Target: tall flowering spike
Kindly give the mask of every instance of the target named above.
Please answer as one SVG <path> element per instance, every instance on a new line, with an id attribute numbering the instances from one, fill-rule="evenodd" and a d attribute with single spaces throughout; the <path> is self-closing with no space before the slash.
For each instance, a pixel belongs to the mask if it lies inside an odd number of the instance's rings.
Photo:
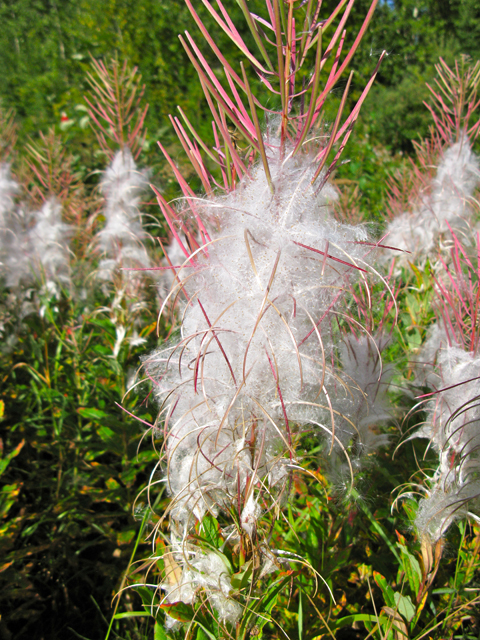
<path id="1" fill-rule="evenodd" d="M 473 64 L 469 56 L 463 55 L 455 62 L 454 69 L 450 68 L 441 57 L 436 67 L 438 78 L 435 79 L 435 88 L 428 86 L 432 95 L 432 105 L 425 103 L 432 115 L 437 133 L 445 143 L 460 142 L 466 135 L 472 143 L 480 133 L 480 121 L 474 115 L 478 105 L 478 91 L 480 84 L 480 60 Z M 474 123 L 470 122 L 473 115 Z"/>
<path id="2" fill-rule="evenodd" d="M 436 360 L 437 384 L 442 388 L 433 395 L 427 406 L 427 420 L 415 437 L 429 438 L 439 458 L 439 464 L 432 477 L 428 479 L 426 497 L 420 501 L 415 524 L 420 534 L 434 542 L 443 536 L 453 521 L 466 516 L 470 509 L 478 508 L 478 499 L 480 495 L 480 483 L 479 479 L 480 463 L 479 455 L 480 449 L 480 357 L 461 348 L 444 346 L 438 351 Z"/>
<path id="3" fill-rule="evenodd" d="M 41 209 L 34 213 L 34 226 L 29 229 L 28 238 L 31 251 L 31 260 L 33 269 L 39 266 L 44 275 L 47 283 L 58 281 L 66 284 L 70 281 L 69 266 L 69 241 L 73 231 L 72 227 L 62 222 L 62 206 L 54 197 L 45 202 Z"/>
<path id="4" fill-rule="evenodd" d="M 209 170 L 207 157 L 221 169 L 223 187 L 229 192 L 243 178 L 249 175 L 249 167 L 260 157 L 271 190 L 273 189 L 267 152 L 270 142 L 262 133 L 258 111 L 272 118 L 272 104 L 280 104 L 276 112 L 275 135 L 282 159 L 287 153 L 294 155 L 306 152 L 315 157 L 316 169 L 310 179 L 321 187 L 320 170 L 324 165 L 329 168 L 322 176 L 324 180 L 334 168 L 347 141 L 362 105 L 378 70 L 378 65 L 352 111 L 342 122 L 344 100 L 329 136 L 322 129 L 322 111 L 328 96 L 347 69 L 372 17 L 378 0 L 373 0 L 351 48 L 343 51 L 345 27 L 354 2 L 341 3 L 331 16 L 323 16 L 320 2 L 305 2 L 295 0 L 286 4 L 278 0 L 256 3 L 255 8 L 245 2 L 240 3 L 256 47 L 251 51 L 230 19 L 222 2 L 217 3 L 218 9 L 208 0 L 203 3 L 220 28 L 238 48 L 254 75 L 261 80 L 265 95 L 263 100 L 253 94 L 245 69 L 236 70 L 227 60 L 197 13 L 191 0 L 186 1 L 197 26 L 224 70 L 224 77 L 219 77 L 202 53 L 194 37 L 188 31 L 179 37 L 198 74 L 211 112 L 214 144 L 210 144 L 201 138 L 185 114 L 180 110 L 181 119 L 173 118 L 175 129 L 188 156 L 208 192 L 215 182 Z M 330 165 L 325 164 L 334 143 L 340 144 Z M 347 97 L 349 82 L 343 98 Z"/>
<path id="5" fill-rule="evenodd" d="M 171 119 L 184 149 L 205 188 L 206 197 L 197 198 L 166 151 L 161 147 L 183 193 L 183 208 L 174 208 L 157 192 L 158 201 L 176 243 L 167 254 L 174 280 L 162 308 L 182 296 L 181 335 L 144 359 L 144 367 L 160 407 L 159 423 L 163 427 L 166 483 L 172 499 L 167 511 L 170 516 L 170 549 L 163 557 L 168 580 L 162 585 L 167 602 L 194 602 L 202 592 L 227 628 L 249 609 L 241 592 L 233 598 L 233 574 L 247 561 L 252 563 L 251 585 L 275 567 L 266 531 L 287 498 L 294 471 L 300 467 L 296 447 L 305 432 L 316 431 L 330 450 L 352 437 L 336 435 L 336 422 L 345 418 L 364 432 L 361 446 L 368 449 L 367 432 L 373 421 L 385 418 L 379 404 L 376 419 L 367 417 L 376 405 L 382 377 L 377 350 L 365 348 L 360 337 L 357 355 L 362 362 L 372 357 L 370 381 L 353 379 L 365 372 L 344 355 L 342 372 L 341 340 L 350 319 L 348 308 L 338 313 L 346 294 L 360 276 L 366 280 L 372 253 L 365 228 L 339 224 L 331 208 L 338 195 L 328 178 L 347 140 L 370 83 L 350 115 L 343 117 L 349 82 L 333 127 L 328 131 L 320 118 L 325 99 L 346 69 L 373 13 L 373 2 L 351 50 L 342 53 L 344 27 L 354 1 L 342 3 L 331 17 L 320 16 L 321 3 L 267 1 L 254 15 L 252 4 L 240 3 L 256 49 L 250 50 L 219 0 L 216 8 L 207 0 L 202 1 L 218 25 L 232 39 L 251 68 L 235 69 L 229 64 L 206 29 L 190 0 L 186 1 L 199 28 L 225 71 L 220 80 L 188 31 L 180 38 L 199 75 L 212 116 L 212 145 L 203 140 L 184 113 Z M 222 562 L 201 545 L 202 532 L 215 515 L 223 524 L 217 535 L 231 547 L 234 567 L 219 567 Z M 267 129 L 262 132 L 259 115 L 267 102 L 252 93 L 250 71 L 260 78 L 269 97 Z M 353 405 L 337 402 L 352 385 L 358 389 Z M 299 71 L 306 65 L 313 71 L 301 87 Z M 272 116 L 272 100 L 280 105 Z M 330 151 L 336 154 L 328 165 Z"/>
<path id="6" fill-rule="evenodd" d="M 413 203 L 413 209 L 394 218 L 388 225 L 388 244 L 410 252 L 401 254 L 398 260 L 399 264 L 406 264 L 409 260 L 422 264 L 435 253 L 438 246 L 452 228 L 464 233 L 468 232 L 468 225 L 478 204 L 475 198 L 475 192 L 480 184 L 480 164 L 470 145 L 468 138 L 463 138 L 442 151 L 435 176 L 427 186 L 419 191 Z"/>
<path id="7" fill-rule="evenodd" d="M 7 162 L 0 164 L 0 275 L 6 276 L 6 265 L 12 246 L 15 242 L 14 236 L 13 223 L 15 216 L 15 204 L 14 200 L 19 190 L 17 182 L 12 178 L 9 164 Z"/>
<path id="8" fill-rule="evenodd" d="M 429 87 L 432 95 L 433 105 L 425 103 L 435 121 L 431 131 L 430 139 L 416 145 L 418 166 L 413 162 L 408 172 L 410 180 L 394 180 L 391 185 L 390 210 L 395 216 L 388 226 L 388 243 L 411 253 L 401 255 L 398 262 L 406 264 L 408 260 L 423 263 L 440 246 L 451 227 L 464 235 L 468 233 L 469 224 L 479 205 L 474 193 L 480 185 L 480 161 L 471 148 L 479 132 L 480 122 L 476 113 L 479 103 L 477 96 L 480 79 L 480 63 L 470 64 L 467 57 L 462 56 L 461 61 L 456 63 L 454 69 L 450 69 L 441 58 L 437 68 L 436 90 Z"/>
<path id="9" fill-rule="evenodd" d="M 70 279 L 69 266 L 69 247 L 70 239 L 73 234 L 73 228 L 62 221 L 62 200 L 68 198 L 68 192 L 74 176 L 64 168 L 68 162 L 60 143 L 52 130 L 48 136 L 41 136 L 41 143 L 29 145 L 29 153 L 34 160 L 30 163 L 32 172 L 47 193 L 46 194 L 37 187 L 33 199 L 42 206 L 31 214 L 14 206 L 14 198 L 18 191 L 18 186 L 10 176 L 10 168 L 8 163 L 0 164 L 0 250 L 7 286 L 16 288 L 22 283 L 42 281 L 50 295 L 57 292 L 57 283 L 68 284 Z M 13 120 L 7 121 L 7 131 L 13 127 Z M 7 139 L 13 144 L 12 132 Z M 46 150 L 48 158 L 41 154 Z M 7 144 L 6 149 L 10 153 L 11 149 Z M 58 191 L 59 199 L 54 195 Z"/>
<path id="10" fill-rule="evenodd" d="M 40 207 L 48 200 L 54 198 L 61 202 L 65 219 L 69 222 L 74 222 L 80 227 L 82 223 L 82 216 L 85 211 L 85 195 L 83 187 L 78 175 L 74 170 L 74 157 L 68 152 L 65 143 L 52 127 L 47 134 L 40 133 L 38 139 L 26 145 L 28 156 L 27 164 L 28 168 L 29 195 L 34 205 Z"/>
<path id="11" fill-rule="evenodd" d="M 50 295 L 58 295 L 58 283 L 64 286 L 70 284 L 70 241 L 74 233 L 74 227 L 63 222 L 63 214 L 70 220 L 79 220 L 84 205 L 80 197 L 82 189 L 78 179 L 73 170 L 73 159 L 67 152 L 60 138 L 52 128 L 47 135 L 40 134 L 38 141 L 27 144 L 28 160 L 28 175 L 30 202 L 36 208 L 33 212 L 18 210 L 10 223 L 11 248 L 7 262 L 8 273 L 7 280 L 8 286 L 17 286 L 22 282 L 42 281 L 44 286 L 44 292 Z"/>
<path id="12" fill-rule="evenodd" d="M 16 125 L 14 121 L 14 114 L 11 110 L 5 111 L 0 105 L 0 277 L 6 276 L 6 262 L 13 244 L 15 244 L 15 239 L 13 234 L 15 214 L 15 199 L 19 190 L 19 186 L 15 179 L 11 176 L 11 169 L 10 160 L 16 140 Z"/>
<path id="13" fill-rule="evenodd" d="M 334 347 L 330 336 L 321 337 L 346 283 L 363 269 L 364 246 L 354 242 L 367 240 L 365 229 L 337 224 L 330 213 L 329 204 L 336 192 L 328 183 L 318 197 L 310 181 L 316 167 L 311 158 L 274 159 L 273 153 L 269 163 L 276 196 L 272 196 L 262 165 L 252 170 L 252 179 L 244 181 L 231 195 L 203 200 L 196 205 L 202 220 L 217 222 L 209 231 L 210 244 L 191 258 L 176 286 L 187 295 L 180 342 L 155 353 L 145 361 L 146 373 L 155 381 L 154 390 L 164 411 L 169 464 L 168 485 L 174 497 L 173 516 L 189 528 L 209 510 L 228 505 L 240 489 L 242 503 L 247 501 L 248 485 L 268 481 L 269 474 L 277 479 L 272 469 L 280 464 L 287 478 L 289 465 L 295 460 L 294 441 L 298 428 L 313 419 L 323 421 L 326 415 L 318 407 L 308 408 L 318 397 L 326 407 L 325 389 L 335 381 L 329 364 Z M 271 486 L 262 500 L 276 490 Z"/>
<path id="14" fill-rule="evenodd" d="M 434 391 L 427 395 L 427 418 L 414 437 L 428 438 L 438 456 L 439 464 L 432 476 L 427 479 L 426 497 L 420 501 L 416 521 L 418 532 L 433 543 L 443 536 L 454 520 L 465 517 L 470 510 L 478 509 L 480 460 L 480 357 L 478 353 L 478 312 L 479 276 L 478 254 L 474 259 L 454 234 L 450 262 L 440 261 L 442 268 L 435 276 L 435 307 L 437 319 L 423 348 L 420 358 L 423 364 L 420 373 L 420 382 Z M 477 236 L 477 255 L 480 248 L 480 241 Z"/>
<path id="15" fill-rule="evenodd" d="M 62 221 L 62 206 L 54 197 L 45 202 L 41 209 L 26 215 L 21 209 L 11 221 L 9 250 L 6 259 L 7 285 L 11 287 L 17 287 L 22 283 L 40 282 L 46 287 L 45 292 L 51 295 L 58 295 L 57 284 L 68 285 L 70 281 L 69 254 L 69 247 L 70 239 L 73 233 L 73 228 Z"/>
<path id="16" fill-rule="evenodd" d="M 141 76 L 138 72 L 137 67 L 130 67 L 126 59 L 122 65 L 115 57 L 105 62 L 92 59 L 92 71 L 86 75 L 91 89 L 85 99 L 88 105 L 92 128 L 102 149 L 112 161 L 118 148 L 123 149 L 128 148 L 136 160 L 144 144 L 146 132 L 144 128 L 145 119 L 149 106 L 143 104 L 143 97 L 145 86 L 141 84 Z"/>
<path id="17" fill-rule="evenodd" d="M 353 440 L 357 459 L 385 442 L 371 428 L 385 421 L 385 379 L 373 341 L 350 341 L 350 354 L 342 354 L 343 369 L 334 370 L 332 363 L 338 356 L 341 338 L 335 326 L 345 290 L 366 270 L 365 255 L 366 229 L 338 224 L 333 217 L 330 204 L 337 194 L 328 182 L 318 195 L 310 181 L 316 169 L 314 160 L 306 156 L 283 159 L 270 153 L 269 160 L 274 197 L 262 164 L 251 169 L 252 177 L 241 182 L 233 193 L 197 201 L 197 213 L 204 222 L 210 241 L 183 261 L 172 287 L 172 296 L 181 291 L 186 297 L 180 340 L 166 345 L 145 359 L 144 366 L 161 409 L 165 443 L 167 486 L 172 498 L 170 509 L 172 535 L 180 539 L 193 532 L 209 513 L 233 521 L 235 536 L 258 540 L 263 536 L 262 515 L 277 510 L 287 497 L 292 475 L 299 464 L 295 447 L 304 433 L 313 429 L 343 455 Z M 186 585 L 200 579 L 190 574 L 191 554 L 197 553 L 187 545 L 184 559 L 176 555 L 176 562 L 185 568 L 176 588 L 167 590 L 167 601 L 184 596 Z M 242 611 L 233 605 L 229 616 Z M 259 550 L 263 565 L 269 558 Z M 363 366 L 368 366 L 368 381 Z"/>
<path id="18" fill-rule="evenodd" d="M 112 162 L 105 172 L 100 185 L 101 191 L 105 199 L 104 215 L 106 220 L 104 228 L 99 231 L 96 238 L 96 244 L 103 257 L 99 265 L 98 275 L 101 280 L 112 280 L 117 269 L 122 268 L 130 269 L 147 268 L 151 265 L 144 243 L 146 234 L 143 228 L 139 207 L 141 194 L 145 192 L 148 182 L 148 172 L 138 170 L 132 155 L 128 147 L 117 152 Z"/>

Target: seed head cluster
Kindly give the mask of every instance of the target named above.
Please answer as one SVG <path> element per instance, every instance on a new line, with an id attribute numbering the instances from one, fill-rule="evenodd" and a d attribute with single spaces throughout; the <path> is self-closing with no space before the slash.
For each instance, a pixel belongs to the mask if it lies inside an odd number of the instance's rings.
<path id="1" fill-rule="evenodd" d="M 105 200 L 105 205 L 103 211 L 106 221 L 105 225 L 98 233 L 96 239 L 96 245 L 102 256 L 98 271 L 98 277 L 103 280 L 112 280 L 117 269 L 148 268 L 150 264 L 150 260 L 144 244 L 146 234 L 143 228 L 139 206 L 141 196 L 148 185 L 148 172 L 137 169 L 134 159 L 127 146 L 115 154 L 111 164 L 104 173 L 101 183 L 100 188 Z M 139 277 L 136 273 L 125 271 L 126 277 L 130 274 L 134 277 Z"/>
<path id="2" fill-rule="evenodd" d="M 437 249 L 451 229 L 468 234 L 468 224 L 473 214 L 475 201 L 474 193 L 480 184 L 480 166 L 478 158 L 473 152 L 469 139 L 465 135 L 460 141 L 450 145 L 445 150 L 438 164 L 436 175 L 428 189 L 421 190 L 417 203 L 413 203 L 413 209 L 393 218 L 388 227 L 388 245 L 410 252 L 401 254 L 397 259 L 398 264 L 405 266 L 412 261 L 419 265 L 424 264 L 427 259 L 435 256 Z"/>

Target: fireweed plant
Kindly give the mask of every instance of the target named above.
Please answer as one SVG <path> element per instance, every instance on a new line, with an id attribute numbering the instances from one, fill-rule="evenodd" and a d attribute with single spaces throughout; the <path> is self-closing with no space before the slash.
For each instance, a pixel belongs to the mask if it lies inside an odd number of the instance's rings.
<path id="1" fill-rule="evenodd" d="M 139 488 L 145 483 L 155 455 L 153 451 L 135 452 L 141 435 L 128 414 L 135 406 L 137 395 L 133 389 L 121 410 L 116 404 L 131 385 L 141 350 L 154 349 L 158 299 L 155 281 L 145 272 L 122 271 L 119 264 L 110 282 L 97 278 L 99 264 L 104 257 L 98 249 L 100 231 L 108 225 L 105 205 L 127 209 L 127 223 L 137 232 L 135 247 L 149 239 L 139 227 L 139 174 L 143 187 L 145 174 L 136 168 L 139 150 L 128 136 L 128 122 L 125 127 L 127 170 L 108 182 L 107 175 L 98 179 L 107 198 L 100 197 L 88 169 L 70 156 L 63 134 L 52 130 L 14 153 L 15 133 L 13 115 L 0 111 L 0 262 L 0 425 L 0 474 L 3 480 L 0 495 L 1 558 L 0 593 L 2 616 L 0 634 L 12 637 L 61 637 L 69 623 L 78 632 L 89 634 L 94 625 L 101 629 L 103 619 L 97 610 L 107 609 L 124 561 L 119 556 L 126 553 L 138 525 L 130 509 Z M 128 101 L 132 94 L 132 69 L 126 65 L 127 74 L 113 87 L 119 91 L 109 104 L 121 112 L 120 98 Z M 132 113 L 136 121 L 145 111 L 144 103 L 136 102 Z M 105 165 L 113 161 L 120 147 L 113 141 Z M 120 238 L 115 248 L 124 248 Z"/>
<path id="2" fill-rule="evenodd" d="M 98 232 L 96 241 L 98 250 L 103 257 L 99 265 L 98 278 L 105 280 L 113 280 L 115 271 L 124 268 L 147 268 L 150 264 L 148 253 L 142 241 L 147 237 L 142 225 L 138 206 L 141 194 L 145 191 L 148 184 L 145 173 L 137 169 L 130 150 L 126 147 L 116 153 L 111 164 L 104 173 L 100 187 L 105 199 L 104 215 L 106 220 L 105 226 Z M 138 277 L 138 273 L 127 272 L 125 276 Z"/>
<path id="3" fill-rule="evenodd" d="M 418 166 L 412 162 L 410 191 L 404 191 L 404 202 L 400 201 L 401 182 L 392 183 L 390 210 L 397 213 L 388 226 L 388 240 L 412 251 L 397 260 L 397 268 L 412 263 L 417 274 L 422 270 L 431 270 L 435 322 L 429 326 L 426 340 L 416 356 L 416 384 L 429 388 L 429 392 L 420 396 L 420 407 L 426 411 L 425 422 L 408 437 L 428 439 L 440 462 L 433 473 L 426 471 L 425 483 L 416 487 L 425 495 L 420 502 L 414 525 L 426 546 L 435 544 L 442 540 L 452 522 L 470 513 L 479 497 L 478 472 L 478 364 L 477 360 L 478 270 L 478 233 L 475 227 L 475 216 L 478 212 L 478 201 L 475 196 L 480 183 L 480 162 L 472 148 L 480 129 L 480 120 L 475 118 L 479 102 L 480 63 L 471 64 L 465 56 L 451 70 L 442 59 L 437 66 L 437 90 L 430 88 L 434 105 L 427 105 L 434 119 L 430 139 L 417 145 Z"/>
<path id="4" fill-rule="evenodd" d="M 99 186 L 101 204 L 95 222 L 99 227 L 93 238 L 91 245 L 92 252 L 100 259 L 94 278 L 100 283 L 105 294 L 110 296 L 110 303 L 101 310 L 107 313 L 115 326 L 116 336 L 113 354 L 116 358 L 124 340 L 135 347 L 146 341 L 138 334 L 143 322 L 142 317 L 148 306 L 147 301 L 158 285 L 157 271 L 151 270 L 151 242 L 149 247 L 150 236 L 144 226 L 145 216 L 141 212 L 142 198 L 147 192 L 149 173 L 148 169 L 139 169 L 136 164 L 145 140 L 146 132 L 144 124 L 148 106 L 143 104 L 144 89 L 137 67 L 131 67 L 125 62 L 121 65 L 116 58 L 106 62 L 92 60 L 92 70 L 88 75 L 90 91 L 86 98 L 90 123 L 103 153 L 110 163 L 102 175 Z M 104 225 L 98 224 L 99 218 L 104 218 Z"/>
<path id="5" fill-rule="evenodd" d="M 7 225 L 8 220 L 14 207 L 14 198 L 18 190 L 18 186 L 11 174 L 11 158 L 16 140 L 16 125 L 14 121 L 14 114 L 10 111 L 5 113 L 0 104 L 0 249 L 3 257 L 4 245 L 6 241 Z"/>
<path id="6" fill-rule="evenodd" d="M 415 523 L 419 534 L 426 537 L 434 544 L 441 539 L 454 520 L 470 515 L 478 519 L 471 511 L 477 512 L 480 495 L 479 475 L 479 388 L 480 364 L 478 356 L 478 313 L 480 244 L 477 231 L 474 251 L 469 251 L 453 232 L 451 254 L 449 263 L 440 258 L 442 269 L 434 276 L 435 306 L 437 321 L 430 327 L 430 334 L 420 353 L 421 368 L 426 375 L 425 385 L 434 391 L 422 395 L 422 399 L 426 404 L 426 420 L 413 437 L 428 438 L 438 457 L 438 467 L 428 477 L 424 490 L 425 496 L 420 501 Z"/>
<path id="7" fill-rule="evenodd" d="M 179 333 L 144 360 L 143 367 L 161 411 L 153 429 L 164 437 L 160 459 L 161 481 L 153 473 L 148 493 L 164 482 L 172 499 L 157 527 L 161 538 L 156 551 L 164 567 L 162 582 L 155 586 L 151 610 L 164 609 L 167 628 L 199 626 L 209 636 L 243 638 L 258 633 L 269 619 L 278 594 L 306 560 L 272 545 L 271 532 L 289 498 L 294 477 L 303 470 L 297 448 L 305 436 L 320 437 L 343 483 L 351 489 L 363 456 L 386 442 L 376 429 L 388 419 L 387 372 L 382 370 L 381 351 L 386 341 L 372 321 L 372 286 L 376 246 L 363 226 L 343 225 L 332 216 L 337 193 L 330 180 L 379 65 L 349 115 L 341 121 L 352 75 L 346 83 L 337 116 L 329 127 L 322 116 L 326 98 L 342 77 L 365 32 L 376 4 L 372 3 L 350 48 L 344 52 L 345 26 L 354 1 L 340 3 L 333 13 L 324 17 L 320 3 L 267 1 L 255 7 L 240 4 L 257 52 L 245 43 L 223 4 L 203 3 L 220 28 L 236 44 L 245 60 L 237 70 L 224 57 L 190 1 L 186 0 L 195 22 L 224 70 L 220 80 L 188 31 L 179 38 L 198 73 L 212 117 L 212 146 L 202 139 L 182 110 L 171 120 L 180 141 L 206 192 L 201 198 L 194 193 L 165 149 L 159 144 L 184 194 L 177 204 L 169 203 L 155 190 L 162 213 L 183 256 L 180 265 L 165 255 L 175 279 L 163 308 L 174 300 L 180 320 Z M 269 97 L 253 92 L 255 76 Z M 356 310 L 358 297 L 368 300 L 365 313 Z M 273 572 L 277 576 L 266 589 L 264 578 Z M 161 522 L 169 516 L 169 534 L 164 533 Z"/>
<path id="8" fill-rule="evenodd" d="M 64 221 L 63 213 L 64 205 L 68 200 L 73 205 L 74 195 L 79 186 L 75 184 L 75 177 L 69 166 L 69 158 L 52 129 L 46 136 L 41 133 L 39 142 L 27 145 L 26 150 L 29 157 L 23 167 L 23 177 L 28 184 L 22 194 L 19 184 L 11 180 L 8 184 L 9 165 L 3 164 L 5 203 L 3 207 L 3 228 L 2 233 L 3 255 L 2 274 L 8 287 L 15 289 L 19 292 L 22 287 L 34 286 L 38 291 L 38 303 L 43 297 L 58 299 L 62 287 L 69 288 L 71 284 L 70 261 L 71 256 L 70 243 L 75 228 Z"/>
<path id="9" fill-rule="evenodd" d="M 106 158 L 97 189 L 85 197 L 60 134 L 51 131 L 29 144 L 23 170 L 12 153 L 16 133 L 11 115 L 0 116 L 1 277 L 0 318 L 2 375 L 0 473 L 6 484 L 0 493 L 2 634 L 17 637 L 63 637 L 67 618 L 78 636 L 99 637 L 112 594 L 122 593 L 122 612 L 115 610 L 108 633 L 131 638 L 147 638 L 153 614 L 155 638 L 286 637 L 312 640 L 347 633 L 384 639 L 476 637 L 480 535 L 478 519 L 478 240 L 475 230 L 476 128 L 466 124 L 465 113 L 474 114 L 475 66 L 462 59 L 452 71 L 441 62 L 439 77 L 447 96 L 435 114 L 435 129 L 389 204 L 397 215 L 424 209 L 417 221 L 435 227 L 428 257 L 406 236 L 401 248 L 412 251 L 375 258 L 391 238 L 375 242 L 357 221 L 356 195 L 338 194 L 334 173 L 360 104 L 348 116 L 324 117 L 324 102 L 337 80 L 338 101 L 347 93 L 339 77 L 352 56 L 343 30 L 353 3 L 341 2 L 331 17 L 313 2 L 267 5 L 250 14 L 242 1 L 247 26 L 240 37 L 222 4 L 202 6 L 249 61 L 235 69 L 227 63 L 195 13 L 196 22 L 213 48 L 207 60 L 189 34 L 183 39 L 203 82 L 214 121 L 210 145 L 202 138 L 183 111 L 172 121 L 205 193 L 196 195 L 168 154 L 167 161 L 184 195 L 170 204 L 158 193 L 170 239 L 160 260 L 149 241 L 144 192 L 149 172 L 141 167 L 145 109 L 138 72 L 115 61 L 93 62 L 88 117 L 98 139 L 97 157 Z M 169 337 L 143 363 L 161 408 L 151 433 L 161 442 L 160 454 L 143 443 L 133 412 L 151 426 L 153 403 L 139 407 L 134 374 L 140 353 L 154 350 L 158 297 L 163 301 L 158 334 Z M 420 479 L 391 512 L 390 491 L 412 476 Z M 147 532 L 155 543 L 153 558 L 136 563 Z M 405 436 L 392 461 L 397 425 L 414 403 L 419 402 L 404 420 Z M 151 482 L 130 513 L 138 488 L 145 485 L 151 470 Z M 131 560 L 121 583 L 116 581 L 131 552 Z M 367 24 L 348 41 L 357 44 Z"/>
<path id="10" fill-rule="evenodd" d="M 435 88 L 429 87 L 433 104 L 425 103 L 432 115 L 434 122 L 429 139 L 422 142 L 414 142 L 418 161 L 410 160 L 407 180 L 392 179 L 390 186 L 389 211 L 392 218 L 387 228 L 388 244 L 406 250 L 397 260 L 397 267 L 413 262 L 423 267 L 427 260 L 433 260 L 438 248 L 446 247 L 447 255 L 451 228 L 471 242 L 471 220 L 478 211 L 478 202 L 473 195 L 480 184 L 480 163 L 472 148 L 480 130 L 480 121 L 471 121 L 478 106 L 478 88 L 480 81 L 480 63 L 471 64 L 464 55 L 451 70 L 442 59 L 436 67 L 438 76 Z"/>
<path id="11" fill-rule="evenodd" d="M 7 287 L 16 291 L 16 298 L 25 297 L 21 315 L 45 308 L 45 304 L 65 297 L 84 301 L 87 308 L 99 287 L 103 289 L 107 305 L 92 304 L 98 313 L 110 310 L 114 324 L 121 323 L 114 349 L 115 355 L 124 338 L 142 342 L 133 324 L 146 308 L 146 300 L 155 281 L 150 274 L 138 270 L 150 267 L 148 241 L 150 236 L 144 229 L 141 211 L 141 198 L 148 185 L 148 170 L 138 169 L 136 163 L 145 139 L 144 119 L 148 106 L 143 104 L 143 90 L 137 70 L 115 60 L 104 62 L 92 61 L 91 72 L 86 76 L 92 89 L 86 98 L 89 121 L 96 135 L 102 153 L 110 163 L 100 178 L 98 189 L 88 195 L 75 167 L 75 158 L 68 152 L 60 135 L 53 128 L 26 144 L 26 159 L 19 166 L 19 184 L 11 175 L 9 160 L 15 140 L 13 114 L 2 112 L 2 154 L 0 166 L 1 183 L 0 274 Z"/>
<path id="12" fill-rule="evenodd" d="M 98 232 L 94 241 L 95 248 L 101 256 L 97 277 L 109 281 L 119 277 L 139 279 L 137 274 L 127 272 L 120 274 L 121 269 L 148 268 L 150 261 L 144 243 L 147 235 L 143 228 L 139 204 L 148 184 L 148 170 L 139 170 L 136 165 L 146 134 L 144 123 L 149 104 L 142 106 L 144 88 L 136 68 L 130 68 L 126 62 L 122 65 L 114 58 L 109 64 L 92 59 L 92 72 L 87 75 L 91 90 L 86 98 L 92 127 L 102 150 L 110 162 L 100 181 L 100 190 L 104 199 L 102 213 L 105 219 L 105 225 Z"/>

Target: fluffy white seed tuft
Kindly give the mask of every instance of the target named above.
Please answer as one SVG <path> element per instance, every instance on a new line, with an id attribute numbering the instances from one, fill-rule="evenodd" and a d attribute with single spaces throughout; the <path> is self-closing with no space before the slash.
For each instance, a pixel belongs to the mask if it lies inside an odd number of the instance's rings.
<path id="1" fill-rule="evenodd" d="M 435 373 L 428 376 L 427 381 L 437 392 L 428 403 L 427 408 L 428 414 L 425 423 L 416 434 L 416 437 L 428 438 L 438 455 L 439 465 L 430 479 L 426 498 L 420 501 L 416 522 L 419 533 L 434 542 L 443 536 L 452 522 L 458 518 L 465 516 L 473 501 L 477 500 L 480 495 L 480 483 L 478 479 L 480 468 L 480 357 L 457 346 L 440 346 L 436 352 Z M 431 344 L 427 344 L 427 357 L 431 358 L 434 351 L 435 344 L 439 342 L 438 331 L 433 331 L 431 339 Z"/>
<path id="2" fill-rule="evenodd" d="M 280 159 L 277 154 L 269 160 L 276 194 L 272 195 L 262 165 L 254 168 L 251 180 L 247 180 L 232 194 L 198 200 L 196 207 L 210 234 L 211 242 L 182 268 L 181 278 L 188 301 L 184 309 L 180 340 L 154 353 L 144 361 L 165 421 L 166 452 L 168 460 L 167 485 L 173 497 L 171 517 L 187 529 L 206 513 L 240 506 L 243 529 L 251 533 L 256 519 L 256 496 L 245 489 L 253 484 L 266 500 L 285 494 L 293 458 L 292 436 L 312 424 L 329 437 L 334 432 L 329 405 L 337 401 L 338 373 L 333 372 L 332 359 L 338 353 L 332 324 L 345 287 L 358 278 L 358 267 L 364 268 L 366 229 L 337 223 L 329 208 L 337 193 L 328 182 L 318 195 L 311 183 L 316 167 L 309 157 Z M 348 379 L 359 390 L 355 406 L 342 406 L 338 412 L 354 410 L 363 433 L 361 447 L 371 450 L 369 426 L 384 414 L 382 393 L 378 388 L 382 378 L 377 352 L 365 342 L 353 357 L 343 357 Z M 373 354 L 367 381 L 362 367 Z M 369 415 L 377 407 L 378 416 Z M 354 367 L 352 358 L 360 359 Z"/>
<path id="3" fill-rule="evenodd" d="M 461 141 L 448 147 L 440 160 L 435 177 L 428 192 L 423 195 L 413 209 L 393 219 L 388 226 L 388 245 L 411 252 L 399 254 L 397 261 L 399 265 L 407 266 L 408 261 L 422 264 L 434 253 L 443 235 L 449 232 L 449 226 L 458 231 L 466 230 L 473 211 L 473 194 L 480 184 L 480 166 L 478 158 L 474 153 L 468 140 L 465 136 Z"/>
<path id="4" fill-rule="evenodd" d="M 146 236 L 142 223 L 139 208 L 141 194 L 145 191 L 148 185 L 148 172 L 138 170 L 129 148 L 125 148 L 117 152 L 111 164 L 105 171 L 100 187 L 105 199 L 104 213 L 106 221 L 105 227 L 97 234 L 96 241 L 97 247 L 103 256 L 99 266 L 98 277 L 103 280 L 111 280 L 118 268 L 149 268 L 150 260 L 144 244 Z M 125 271 L 126 277 L 135 272 Z"/>
<path id="5" fill-rule="evenodd" d="M 175 563 L 175 569 L 171 568 L 168 574 L 168 581 L 161 586 L 166 592 L 166 601 L 171 603 L 181 601 L 188 604 L 192 603 L 200 591 L 204 592 L 208 600 L 218 613 L 221 620 L 233 624 L 239 619 L 242 613 L 242 608 L 230 595 L 232 588 L 229 569 L 220 555 L 214 552 L 207 553 L 199 549 L 189 550 L 188 559 L 185 558 L 185 551 L 175 554 L 169 553 L 169 557 L 174 556 L 169 562 L 169 567 Z M 175 623 L 170 619 L 170 626 Z M 177 559 L 180 564 L 176 564 Z"/>

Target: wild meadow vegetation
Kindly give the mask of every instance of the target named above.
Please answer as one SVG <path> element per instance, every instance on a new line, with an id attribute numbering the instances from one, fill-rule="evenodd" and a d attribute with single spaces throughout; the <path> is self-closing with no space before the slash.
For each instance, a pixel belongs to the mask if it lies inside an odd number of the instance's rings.
<path id="1" fill-rule="evenodd" d="M 371 638 L 383 640 L 480 638 L 480 304 L 479 17 L 476 2 L 254 0 L 118 1 L 107 2 L 11 2 L 1 5 L 0 152 L 0 639 L 108 638 L 169 640 Z"/>

